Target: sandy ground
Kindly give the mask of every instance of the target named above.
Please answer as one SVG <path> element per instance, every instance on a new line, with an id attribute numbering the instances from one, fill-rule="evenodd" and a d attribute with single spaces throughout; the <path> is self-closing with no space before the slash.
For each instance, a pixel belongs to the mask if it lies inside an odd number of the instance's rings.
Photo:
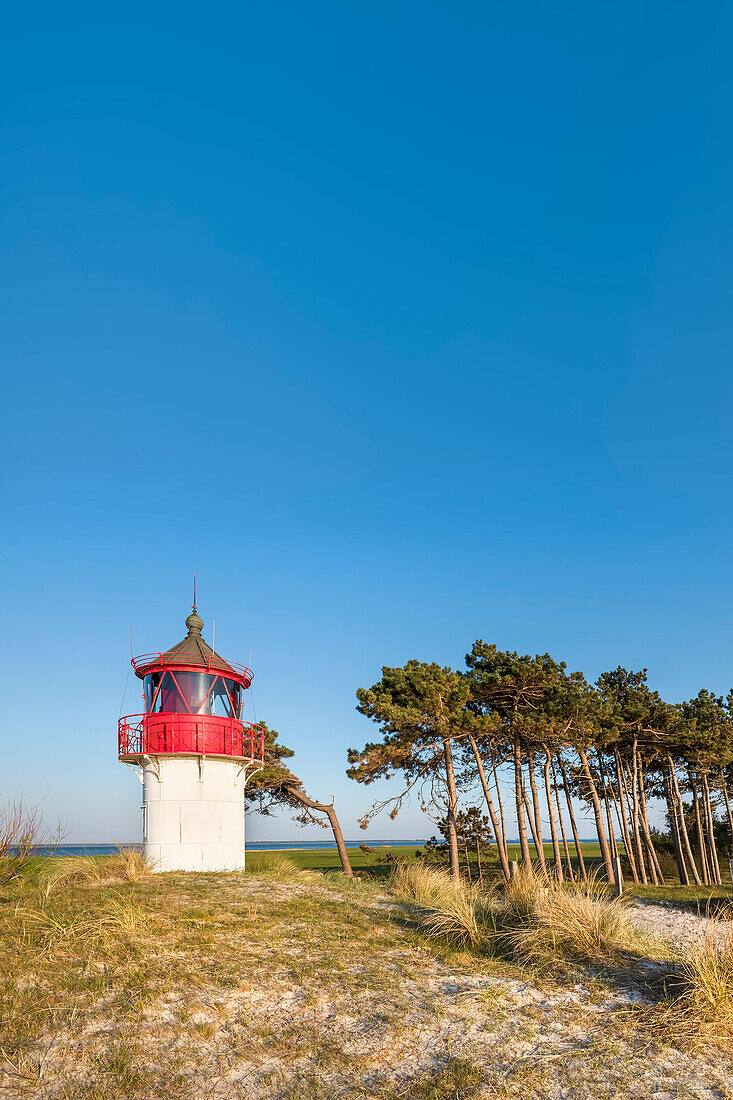
<path id="1" fill-rule="evenodd" d="M 630 905 L 629 914 L 635 926 L 646 932 L 659 937 L 674 945 L 680 951 L 697 944 L 709 934 L 720 942 L 733 931 L 733 920 L 721 920 L 701 916 L 670 903 L 646 902 L 637 901 Z"/>
<path id="2" fill-rule="evenodd" d="M 153 955 L 147 995 L 136 998 L 126 992 L 97 998 L 41 1038 L 25 1066 L 0 1066 L 0 1096 L 55 1100 L 154 1100 L 397 1100 L 733 1100 L 733 1051 L 717 1048 L 680 1049 L 644 1021 L 645 997 L 621 975 L 580 973 L 574 982 L 511 970 L 495 960 L 441 952 L 412 933 L 390 897 L 371 891 L 351 890 L 316 879 L 284 883 L 247 876 L 223 876 L 216 886 L 222 917 L 205 916 L 184 875 L 162 885 L 192 929 L 200 926 L 202 959 L 212 959 L 239 935 L 243 945 L 218 972 L 185 975 L 156 994 Z M 662 906 L 633 904 L 629 907 L 635 924 L 684 948 L 710 927 L 703 917 Z M 452 1086 L 446 1076 L 460 1063 L 473 1067 L 473 1084 Z M 193 939 L 184 939 L 185 951 L 193 956 Z M 130 1073 L 130 1086 L 120 1085 L 121 1073 Z"/>

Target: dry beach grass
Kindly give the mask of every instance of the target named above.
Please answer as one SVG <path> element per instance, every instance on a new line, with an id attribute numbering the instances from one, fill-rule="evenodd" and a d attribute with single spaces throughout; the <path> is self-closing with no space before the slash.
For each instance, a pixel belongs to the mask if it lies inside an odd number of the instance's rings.
<path id="1" fill-rule="evenodd" d="M 573 923 L 589 904 L 609 904 L 590 895 L 550 897 L 554 890 L 524 882 L 510 895 L 459 890 L 444 876 L 418 878 L 398 867 L 393 887 L 367 878 L 353 884 L 336 874 L 303 871 L 283 857 L 258 857 L 248 874 L 152 875 L 119 861 L 60 871 L 55 860 L 46 874 L 7 887 L 0 909 L 1 1085 L 3 1096 L 103 1100 L 142 1098 L 372 1098 L 376 1100 L 444 1100 L 474 1097 L 733 1097 L 733 1057 L 721 1036 L 730 1001 L 725 938 L 680 971 L 674 947 L 637 935 L 623 907 L 612 903 L 610 923 L 572 948 Z M 540 948 L 527 952 L 519 947 L 520 931 L 540 936 Z M 673 999 L 664 1000 L 663 975 L 679 976 Z M 461 935 L 435 922 L 441 912 L 467 931 Z M 707 1003 L 708 1022 L 701 1020 L 701 998 Z"/>

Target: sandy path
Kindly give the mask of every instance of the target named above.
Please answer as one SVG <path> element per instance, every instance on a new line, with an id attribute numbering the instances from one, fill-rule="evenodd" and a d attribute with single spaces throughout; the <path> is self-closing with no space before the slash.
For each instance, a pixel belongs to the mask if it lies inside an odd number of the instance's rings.
<path id="1" fill-rule="evenodd" d="M 705 917 L 668 903 L 635 901 L 629 908 L 629 914 L 634 925 L 643 931 L 660 937 L 674 944 L 677 949 L 682 950 L 693 946 L 710 934 L 720 943 L 733 933 L 733 920 L 724 920 Z"/>

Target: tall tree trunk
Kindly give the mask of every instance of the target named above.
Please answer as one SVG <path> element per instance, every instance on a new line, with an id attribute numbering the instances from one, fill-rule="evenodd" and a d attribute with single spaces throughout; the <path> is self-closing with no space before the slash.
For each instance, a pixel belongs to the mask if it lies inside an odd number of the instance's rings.
<path id="1" fill-rule="evenodd" d="M 627 767 L 624 774 L 624 781 L 626 786 L 627 776 L 629 781 L 626 790 L 627 804 L 629 800 L 628 788 L 631 788 L 631 802 L 632 828 L 638 868 L 643 883 L 647 884 L 647 875 L 639 824 L 640 812 L 637 784 L 637 743 L 635 738 L 632 751 L 633 768 L 630 776 Z M 650 867 L 650 873 L 653 874 Z"/>
<path id="2" fill-rule="evenodd" d="M 554 809 L 552 801 L 552 793 L 550 773 L 550 753 L 546 746 L 542 746 L 545 753 L 545 760 L 543 768 L 546 797 L 548 809 L 549 822 L 553 851 L 556 873 L 557 878 L 559 882 L 563 881 L 562 859 L 557 832 Z"/>
<path id="3" fill-rule="evenodd" d="M 670 776 L 673 794 L 677 802 L 679 813 L 678 812 L 679 827 L 685 853 L 690 865 L 696 885 L 701 885 L 701 877 L 697 869 L 686 825 L 684 813 L 684 806 L 672 759 L 668 753 L 668 762 L 670 769 Z"/>
<path id="4" fill-rule="evenodd" d="M 546 864 L 544 852 L 538 792 L 537 790 L 534 760 L 534 752 L 528 751 L 528 768 L 533 805 L 535 826 L 534 835 L 539 861 L 544 873 L 546 873 Z"/>
<path id="5" fill-rule="evenodd" d="M 468 738 L 474 758 L 495 836 L 499 858 L 505 879 L 509 882 L 510 874 L 506 843 L 502 824 L 501 830 L 484 770 L 483 764 L 475 738 L 469 733 Z"/>
<path id="6" fill-rule="evenodd" d="M 470 858 L 468 844 L 467 840 L 464 835 L 463 842 L 464 851 L 466 862 L 466 867 L 469 884 L 472 883 L 472 875 L 470 865 Z"/>
<path id="7" fill-rule="evenodd" d="M 575 877 L 565 830 L 557 781 L 555 766 L 553 761 L 551 765 L 553 791 L 558 815 L 558 819 L 562 838 L 567 874 L 571 882 L 575 881 Z"/>
<path id="8" fill-rule="evenodd" d="M 458 881 L 460 878 L 460 873 L 456 824 L 458 802 L 453 765 L 452 751 L 449 737 L 444 737 L 443 742 L 444 758 L 448 793 L 447 810 L 447 838 L 449 851 L 450 869 L 450 875 Z"/>
<path id="9" fill-rule="evenodd" d="M 693 802 L 693 807 L 695 819 L 695 828 L 700 859 L 700 870 L 702 879 L 704 884 L 708 885 L 710 881 L 708 871 L 707 858 L 705 849 L 706 843 L 702 827 L 696 786 L 688 768 L 688 781 L 690 785 Z"/>
<path id="10" fill-rule="evenodd" d="M 629 841 L 627 841 L 627 832 L 626 823 L 623 816 L 622 802 L 611 785 L 610 789 L 613 808 L 620 835 L 624 845 L 624 849 L 628 860 L 632 878 L 634 883 L 638 883 L 639 879 L 635 864 L 634 854 Z M 617 859 L 619 856 L 618 843 L 615 852 Z"/>
<path id="11" fill-rule="evenodd" d="M 631 840 L 631 835 L 628 827 L 626 813 L 626 805 L 624 795 L 624 783 L 620 758 L 617 747 L 614 751 L 618 792 L 618 801 L 617 814 L 632 875 L 634 883 L 639 882 L 639 873 L 634 850 Z"/>
<path id="12" fill-rule="evenodd" d="M 731 836 L 731 851 L 733 851 L 733 811 L 731 805 L 724 772 L 722 768 L 720 770 L 720 788 L 724 798 L 728 818 L 729 828 Z"/>
<path id="13" fill-rule="evenodd" d="M 587 874 L 574 812 L 572 805 L 571 793 L 564 764 L 561 756 L 557 756 L 563 780 L 563 785 L 570 818 L 576 852 L 578 860 L 579 871 L 579 875 L 582 881 L 587 881 Z"/>
<path id="14" fill-rule="evenodd" d="M 354 877 L 342 833 L 333 803 L 325 804 L 313 800 L 298 788 L 288 788 L 288 795 L 306 808 L 325 814 L 329 821 L 336 845 L 343 872 L 348 877 Z"/>
<path id="15" fill-rule="evenodd" d="M 708 773 L 706 768 L 702 773 L 702 780 L 704 795 L 704 806 L 708 825 L 709 851 L 711 859 L 713 876 L 716 884 L 720 885 L 722 881 L 715 839 L 714 824 L 711 799 L 711 794 L 708 779 Z"/>
<path id="16" fill-rule="evenodd" d="M 653 844 L 648 817 L 644 781 L 644 763 L 637 749 L 635 757 L 640 815 L 641 824 L 647 849 L 647 854 L 653 885 L 666 885 L 665 880 L 658 857 Z"/>
<path id="17" fill-rule="evenodd" d="M 515 795 L 517 822 L 522 859 L 524 865 L 530 867 L 532 862 L 527 835 L 524 807 L 524 786 L 523 782 L 520 741 L 518 735 L 513 734 L 513 752 L 515 783 Z"/>
<path id="18" fill-rule="evenodd" d="M 603 785 L 603 796 L 606 812 L 609 841 L 612 858 L 618 858 L 618 849 L 612 822 L 608 793 L 609 782 L 607 773 L 602 761 L 601 751 L 597 749 L 596 753 L 599 769 L 599 776 Z"/>
<path id="19" fill-rule="evenodd" d="M 538 863 L 540 862 L 540 856 L 541 846 L 536 833 L 535 822 L 526 789 L 526 787 L 523 792 L 523 797 L 526 816 L 530 829 Z"/>
<path id="20" fill-rule="evenodd" d="M 665 794 L 675 850 L 675 855 L 678 868 L 678 873 L 681 885 L 689 885 L 689 876 L 685 862 L 678 819 L 678 807 L 673 792 L 671 780 L 669 776 L 669 767 L 665 766 L 663 770 Z"/>
<path id="21" fill-rule="evenodd" d="M 479 881 L 479 884 L 482 888 L 483 884 L 483 876 L 481 863 L 480 856 L 480 839 L 477 834 L 475 843 L 476 847 L 477 863 L 477 869 Z"/>
<path id="22" fill-rule="evenodd" d="M 492 747 L 491 753 L 492 759 L 492 770 L 495 784 L 501 824 L 501 832 L 504 843 L 504 849 L 508 857 L 508 845 L 504 813 L 503 803 L 497 771 L 496 760 Z"/>
<path id="23" fill-rule="evenodd" d="M 582 747 L 578 747 L 577 750 L 581 765 L 581 769 L 586 783 L 594 814 L 598 839 L 607 875 L 609 882 L 613 882 L 613 867 L 611 853 L 604 829 L 602 809 L 595 782 L 592 775 L 586 753 Z"/>

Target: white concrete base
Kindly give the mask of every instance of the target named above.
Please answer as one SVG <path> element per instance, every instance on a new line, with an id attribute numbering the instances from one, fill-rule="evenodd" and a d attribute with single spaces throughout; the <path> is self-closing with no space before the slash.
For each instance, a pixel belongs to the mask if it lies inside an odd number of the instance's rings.
<path id="1" fill-rule="evenodd" d="M 214 871 L 243 869 L 245 864 L 245 823 L 243 798 L 246 775 L 253 767 L 230 759 L 189 756 L 160 756 L 144 760 L 142 768 L 143 798 L 143 851 L 157 870 Z"/>

